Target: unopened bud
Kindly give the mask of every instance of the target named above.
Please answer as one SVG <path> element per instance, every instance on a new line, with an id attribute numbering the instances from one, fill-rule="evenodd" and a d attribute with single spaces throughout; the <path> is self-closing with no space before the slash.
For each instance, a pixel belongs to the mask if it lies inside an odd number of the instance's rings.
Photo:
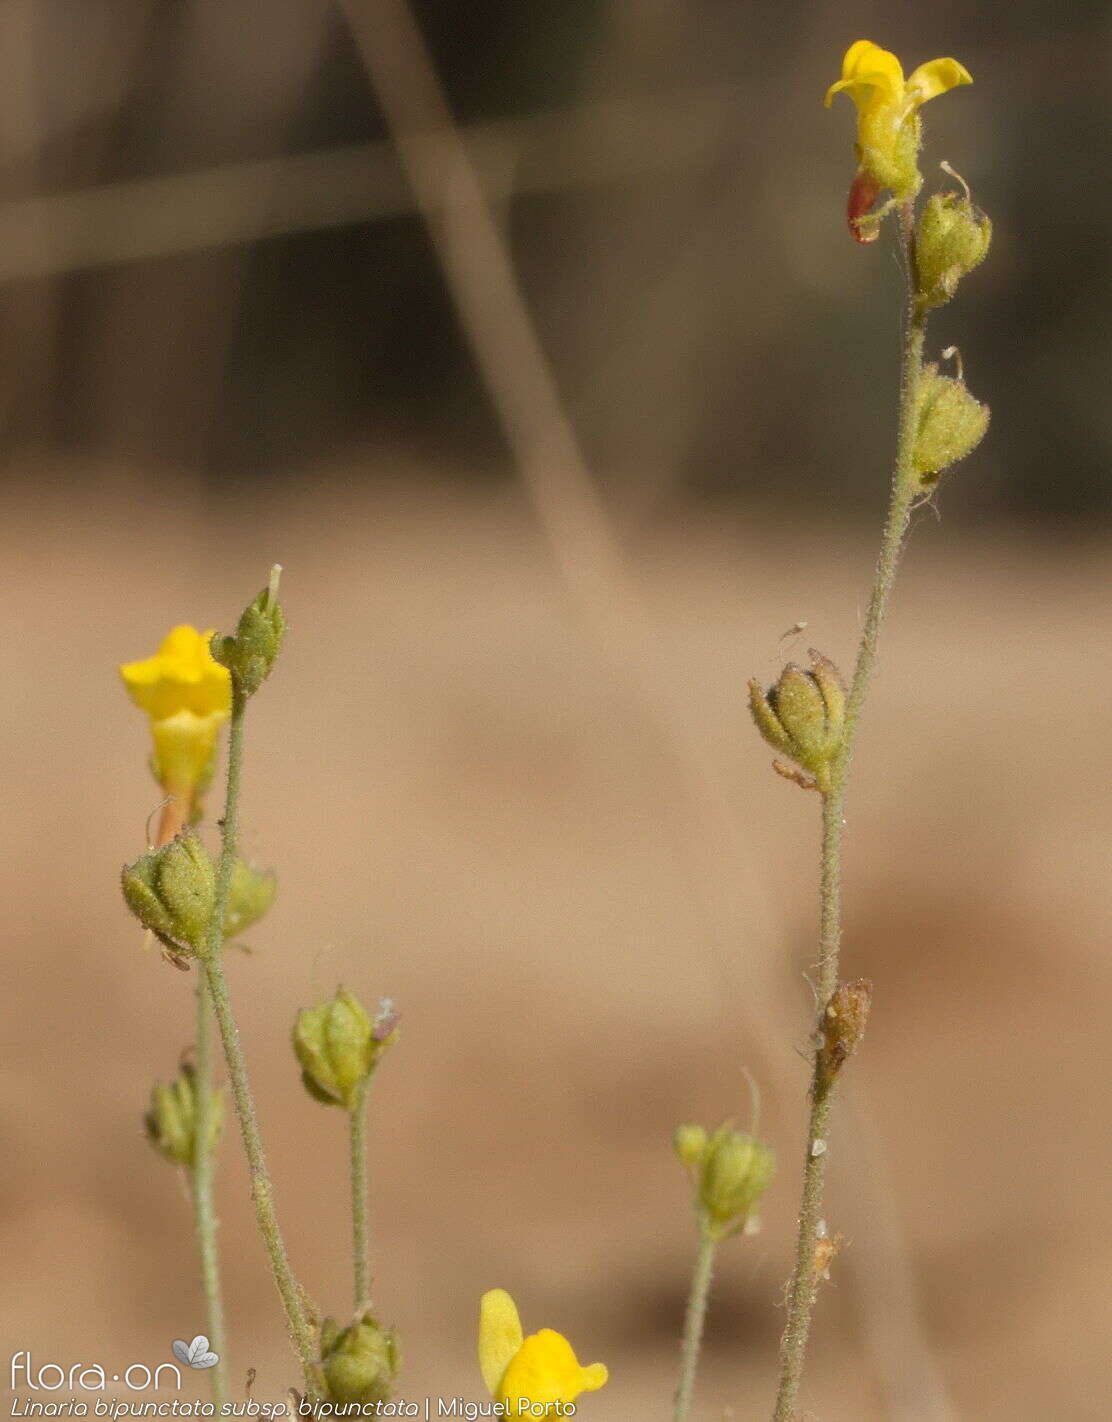
<path id="1" fill-rule="evenodd" d="M 214 635 L 210 648 L 214 660 L 228 669 L 240 691 L 247 696 L 254 694 L 269 675 L 276 660 L 286 631 L 286 620 L 277 596 L 278 577 L 282 569 L 276 564 L 268 585 L 241 615 L 234 635 Z"/>
<path id="2" fill-rule="evenodd" d="M 714 1238 L 722 1239 L 745 1228 L 753 1212 L 771 1181 L 774 1173 L 775 1159 L 772 1149 L 750 1135 L 735 1130 L 730 1123 L 724 1123 L 709 1137 L 702 1158 L 698 1183 L 698 1197 L 705 1228 Z"/>
<path id="3" fill-rule="evenodd" d="M 766 693 L 755 680 L 749 683 L 751 711 L 759 731 L 768 744 L 787 755 L 814 778 L 814 786 L 825 793 L 830 787 L 831 765 L 842 746 L 844 727 L 845 689 L 837 667 L 827 658 L 811 648 L 811 666 L 808 670 L 791 663 L 785 667 L 779 679 Z"/>
<path id="4" fill-rule="evenodd" d="M 830 998 L 822 1014 L 818 1028 L 818 1064 L 820 1076 L 825 1084 L 831 1084 L 844 1064 L 856 1051 L 863 1037 L 871 1005 L 873 985 L 870 979 L 861 979 L 840 984 Z"/>
<path id="5" fill-rule="evenodd" d="M 211 858 L 198 837 L 189 829 L 162 846 L 151 850 L 123 870 L 121 878 L 123 893 L 128 906 L 141 923 L 154 934 L 172 954 L 185 957 L 203 956 L 205 936 L 213 913 L 215 901 L 215 872 Z"/>
<path id="6" fill-rule="evenodd" d="M 942 375 L 934 363 L 923 366 L 918 388 L 917 432 L 912 457 L 914 470 L 923 489 L 935 485 L 941 472 L 973 451 L 985 436 L 990 418 L 989 409 L 970 394 L 962 379 Z"/>
<path id="7" fill-rule="evenodd" d="M 673 1150 L 678 1160 L 684 1165 L 690 1168 L 701 1164 L 707 1145 L 708 1137 L 705 1128 L 700 1125 L 688 1123 L 676 1128 L 673 1137 Z"/>
<path id="8" fill-rule="evenodd" d="M 325 1319 L 321 1331 L 321 1349 L 322 1369 L 330 1401 L 339 1404 L 359 1405 L 386 1403 L 391 1396 L 400 1368 L 400 1356 L 397 1336 L 394 1330 L 385 1329 L 368 1313 L 364 1313 L 345 1329 L 331 1319 Z"/>
<path id="9" fill-rule="evenodd" d="M 235 938 L 262 918 L 272 905 L 276 892 L 276 877 L 272 871 L 263 871 L 237 858 L 234 865 L 230 882 L 224 921 L 225 940 Z"/>
<path id="10" fill-rule="evenodd" d="M 302 1081 L 311 1096 L 325 1104 L 337 1104 L 351 1111 L 357 1106 L 361 1087 L 374 1071 L 383 1053 L 398 1038 L 397 1017 L 390 1004 L 385 1003 L 373 1025 L 355 995 L 340 987 L 333 998 L 317 1007 L 300 1011 L 294 1025 L 293 1046 L 302 1070 Z"/>
<path id="11" fill-rule="evenodd" d="M 185 1064 L 175 1080 L 169 1086 L 157 1085 L 152 1090 L 150 1107 L 144 1118 L 146 1134 L 153 1147 L 169 1161 L 187 1167 L 193 1164 L 195 1151 L 196 1085 L 194 1068 Z M 215 1149 L 221 1130 L 223 1103 L 221 1093 L 212 1089 L 208 1114 L 208 1149 Z"/>
<path id="12" fill-rule="evenodd" d="M 916 242 L 917 299 L 923 310 L 945 305 L 953 296 L 959 281 L 985 259 L 991 242 L 992 224 L 988 217 L 972 204 L 968 193 L 949 192 L 933 194 L 926 202 L 920 222 Z"/>

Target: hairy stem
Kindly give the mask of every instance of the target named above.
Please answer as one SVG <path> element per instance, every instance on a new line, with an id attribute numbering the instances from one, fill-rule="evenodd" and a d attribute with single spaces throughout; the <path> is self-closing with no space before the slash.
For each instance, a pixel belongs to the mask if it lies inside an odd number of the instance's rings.
<path id="1" fill-rule="evenodd" d="M 214 1196 L 214 1161 L 211 1136 L 212 1080 L 212 1060 L 211 1000 L 206 980 L 201 975 L 196 988 L 196 1022 L 194 1062 L 194 1151 L 191 1172 L 191 1189 L 195 1228 L 200 1258 L 202 1283 L 206 1306 L 206 1320 L 210 1349 L 218 1355 L 219 1361 L 211 1370 L 212 1395 L 218 1411 L 223 1405 L 226 1394 L 225 1328 Z"/>
<path id="2" fill-rule="evenodd" d="M 367 1145 L 366 1120 L 366 1098 L 370 1077 L 359 1086 L 357 1098 L 350 1111 L 350 1171 L 351 1177 L 354 1302 L 357 1309 L 369 1304 L 371 1287 L 369 1257 Z"/>
<path id="3" fill-rule="evenodd" d="M 190 1191 L 206 1309 L 206 1325 L 210 1348 L 220 1360 L 210 1371 L 213 1400 L 219 1411 L 226 1398 L 225 1328 L 213 1188 L 213 1154 L 211 1138 L 212 1065 L 211 1002 L 203 973 L 196 986 L 196 1016 L 194 1062 L 194 1130 L 193 1157 L 189 1172 Z M 156 842 L 160 847 L 178 835 L 190 818 L 196 804 L 194 787 L 170 784 L 160 818 Z"/>
<path id="4" fill-rule="evenodd" d="M 239 800 L 242 771 L 246 698 L 233 679 L 228 758 L 227 791 L 222 829 L 222 848 L 217 873 L 215 906 L 205 946 L 204 970 L 222 1040 L 232 1092 L 248 1163 L 257 1220 L 268 1254 L 274 1279 L 283 1303 L 291 1341 L 302 1367 L 307 1392 L 313 1397 L 319 1393 L 312 1332 L 306 1314 L 301 1290 L 293 1274 L 275 1211 L 272 1186 L 259 1129 L 244 1056 L 232 1010 L 222 963 L 223 923 L 237 848 Z"/>
<path id="5" fill-rule="evenodd" d="M 686 1313 L 682 1344 L 680 1376 L 675 1396 L 674 1422 L 686 1422 L 692 1399 L 703 1333 L 713 1269 L 716 1241 L 700 1220 L 698 1243 Z"/>
<path id="6" fill-rule="evenodd" d="M 820 887 L 820 934 L 817 994 L 821 1014 L 838 985 L 841 931 L 841 867 L 845 799 L 855 740 L 864 700 L 876 664 L 880 634 L 908 528 L 911 511 L 919 490 L 913 463 L 926 318 L 915 302 L 913 211 L 909 203 L 900 212 L 900 234 L 908 282 L 908 300 L 901 372 L 897 444 L 889 508 L 882 536 L 881 548 L 846 706 L 844 740 L 832 768 L 830 789 L 823 794 Z M 812 1084 L 795 1264 L 787 1295 L 787 1319 L 781 1347 L 781 1373 L 772 1422 L 793 1422 L 818 1284 L 816 1257 L 825 1178 L 826 1148 L 833 1082 L 821 1069 L 817 1049 Z"/>
<path id="7" fill-rule="evenodd" d="M 817 1056 L 812 1083 L 795 1262 L 787 1299 L 787 1320 L 781 1346 L 781 1376 L 774 1415 L 775 1422 L 793 1422 L 818 1282 L 815 1252 L 818 1241 L 825 1179 L 827 1130 L 831 1103 L 831 1081 L 818 1070 Z M 823 796 L 823 835 L 821 913 L 822 950 L 819 995 L 823 1007 L 836 987 L 840 930 L 840 864 L 842 800 L 832 792 Z"/>

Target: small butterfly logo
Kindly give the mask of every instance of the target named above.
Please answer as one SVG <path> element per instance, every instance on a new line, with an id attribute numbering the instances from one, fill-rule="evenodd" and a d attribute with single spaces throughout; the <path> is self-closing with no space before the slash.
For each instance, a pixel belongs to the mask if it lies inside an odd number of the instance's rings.
<path id="1" fill-rule="evenodd" d="M 205 1369 L 215 1366 L 219 1360 L 219 1355 L 209 1350 L 209 1339 L 203 1335 L 196 1335 L 188 1345 L 182 1339 L 174 1340 L 172 1344 L 173 1354 L 182 1364 L 194 1369 Z"/>

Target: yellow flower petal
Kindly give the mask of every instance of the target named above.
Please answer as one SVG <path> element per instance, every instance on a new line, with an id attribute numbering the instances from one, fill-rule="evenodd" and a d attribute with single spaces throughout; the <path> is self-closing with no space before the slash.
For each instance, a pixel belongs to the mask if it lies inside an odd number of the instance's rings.
<path id="1" fill-rule="evenodd" d="M 165 719 L 185 710 L 204 716 L 216 713 L 226 716 L 231 709 L 230 673 L 212 658 L 209 647 L 212 630 L 202 633 L 187 624 L 174 628 L 164 640 L 155 656 L 120 666 L 120 672 L 131 699 L 155 721 Z"/>
<path id="2" fill-rule="evenodd" d="M 915 104 L 919 105 L 957 86 L 974 82 L 971 75 L 959 62 L 951 58 L 941 58 L 920 65 L 910 76 L 907 83 L 908 94 Z"/>
<path id="3" fill-rule="evenodd" d="M 603 1364 L 594 1364 L 586 1368 L 580 1365 L 570 1344 L 562 1335 L 550 1329 L 545 1329 L 526 1338 L 509 1363 L 495 1394 L 496 1400 L 516 1405 L 523 1399 L 538 1405 L 574 1402 L 582 1392 L 596 1390 L 605 1384 L 608 1378 L 608 1371 Z"/>
<path id="4" fill-rule="evenodd" d="M 582 1391 L 587 1392 L 598 1390 L 608 1382 L 609 1374 L 606 1365 L 599 1363 L 594 1363 L 582 1369 L 581 1377 Z"/>
<path id="5" fill-rule="evenodd" d="M 824 106 L 829 108 L 835 95 L 844 91 L 860 107 L 867 103 L 877 90 L 883 95 L 880 101 L 884 102 L 883 93 L 887 78 L 882 74 L 876 73 L 858 78 L 842 80 L 832 84 L 825 95 Z"/>
<path id="6" fill-rule="evenodd" d="M 892 52 L 888 51 L 868 40 L 859 40 L 850 45 L 843 58 L 843 79 L 849 79 L 871 71 L 886 71 L 894 75 L 899 83 L 903 83 L 903 71 L 899 60 Z"/>
<path id="7" fill-rule="evenodd" d="M 856 104 L 880 101 L 886 104 L 900 105 L 904 92 L 904 78 L 902 66 L 896 56 L 870 41 L 860 40 L 849 47 L 843 59 L 842 79 L 827 91 L 824 104 L 829 107 L 836 92 L 847 91 Z"/>
<path id="8" fill-rule="evenodd" d="M 523 1334 L 517 1309 L 511 1296 L 503 1289 L 493 1289 L 483 1295 L 480 1308 L 479 1343 L 479 1361 L 485 1385 L 492 1396 L 496 1395 L 510 1361 L 523 1345 Z"/>

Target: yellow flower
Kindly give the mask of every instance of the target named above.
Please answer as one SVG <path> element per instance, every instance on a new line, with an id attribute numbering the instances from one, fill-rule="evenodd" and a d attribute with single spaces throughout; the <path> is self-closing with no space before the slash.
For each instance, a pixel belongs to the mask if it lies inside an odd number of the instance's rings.
<path id="1" fill-rule="evenodd" d="M 484 1294 L 481 1301 L 479 1337 L 479 1361 L 485 1384 L 496 1402 L 518 1405 L 522 1399 L 538 1406 L 574 1402 L 581 1393 L 600 1389 L 608 1380 L 608 1370 L 601 1362 L 585 1367 L 580 1365 L 570 1343 L 560 1334 L 548 1328 L 524 1338 L 516 1305 L 505 1290 L 493 1289 Z"/>
<path id="2" fill-rule="evenodd" d="M 845 91 L 856 105 L 858 116 L 858 143 L 859 177 L 878 188 L 890 188 L 900 202 L 917 192 L 921 181 L 917 168 L 919 129 L 917 113 L 922 104 L 956 86 L 973 82 L 969 72 L 953 58 L 936 59 L 917 67 L 905 81 L 901 63 L 895 55 L 866 40 L 859 40 L 849 47 L 843 61 L 842 78 L 828 89 L 824 103 L 829 108 L 836 94 Z"/>
<path id="3" fill-rule="evenodd" d="M 190 625 L 174 627 L 153 657 L 121 665 L 120 672 L 129 696 L 150 718 L 155 749 L 154 774 L 168 792 L 192 797 L 209 772 L 219 729 L 230 713 L 231 691 L 230 673 L 212 659 L 208 644 L 213 632 L 200 633 Z"/>

